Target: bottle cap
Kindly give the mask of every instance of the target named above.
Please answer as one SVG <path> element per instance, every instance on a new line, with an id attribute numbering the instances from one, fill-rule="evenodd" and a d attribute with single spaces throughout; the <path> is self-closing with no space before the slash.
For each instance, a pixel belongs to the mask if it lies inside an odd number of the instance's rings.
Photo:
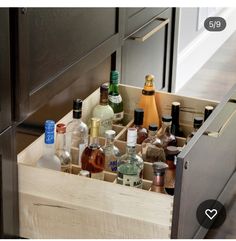
<path id="1" fill-rule="evenodd" d="M 91 118 L 91 124 L 90 135 L 93 137 L 97 137 L 99 134 L 100 122 L 101 122 L 99 118 Z"/>
<path id="2" fill-rule="evenodd" d="M 116 132 L 113 130 L 109 130 L 105 131 L 105 137 L 107 138 L 114 139 L 116 135 Z"/>
<path id="3" fill-rule="evenodd" d="M 80 119 L 82 115 L 82 100 L 80 99 L 74 99 L 73 102 L 73 118 L 76 119 Z"/>
<path id="4" fill-rule="evenodd" d="M 53 144 L 54 142 L 54 134 L 55 122 L 52 120 L 46 120 L 45 123 L 45 144 Z"/>
<path id="5" fill-rule="evenodd" d="M 176 155 L 180 153 L 179 149 L 177 148 L 179 147 L 173 146 L 167 146 L 166 151 L 167 155 Z"/>
<path id="6" fill-rule="evenodd" d="M 180 106 L 180 102 L 172 102 L 172 106 L 177 106 L 175 107 Z"/>
<path id="7" fill-rule="evenodd" d="M 144 114 L 144 110 L 141 108 L 136 108 L 134 111 L 134 124 L 137 125 L 142 125 L 143 123 Z"/>
<path id="8" fill-rule="evenodd" d="M 113 83 L 118 83 L 119 77 L 119 72 L 115 70 L 114 70 L 110 72 L 110 81 Z"/>
<path id="9" fill-rule="evenodd" d="M 105 83 L 101 85 L 100 88 L 100 93 L 105 93 L 103 92 L 107 93 L 106 92 L 108 93 L 108 90 L 109 86 L 108 88 L 108 83 Z"/>
<path id="10" fill-rule="evenodd" d="M 147 82 L 153 82 L 155 77 L 153 76 L 155 75 L 149 74 L 145 76 L 146 83 Z"/>
<path id="11" fill-rule="evenodd" d="M 165 174 L 165 170 L 169 167 L 168 166 L 166 163 L 162 162 L 154 162 L 152 166 L 153 166 L 154 175 L 157 176 L 162 176 Z"/>
<path id="12" fill-rule="evenodd" d="M 56 125 L 56 132 L 59 133 L 64 134 L 66 131 L 66 125 L 62 123 L 60 123 Z"/>
<path id="13" fill-rule="evenodd" d="M 197 128 L 201 127 L 201 126 L 203 122 L 203 117 L 197 116 L 198 117 L 194 117 L 194 128 Z"/>
<path id="14" fill-rule="evenodd" d="M 158 126 L 154 123 L 153 123 L 149 125 L 149 131 L 157 131 L 158 130 Z"/>
<path id="15" fill-rule="evenodd" d="M 212 106 L 205 106 L 206 111 L 207 110 L 211 110 L 211 111 L 215 108 Z"/>
<path id="16" fill-rule="evenodd" d="M 82 170 L 79 172 L 79 176 L 90 177 L 90 172 L 86 170 Z"/>
<path id="17" fill-rule="evenodd" d="M 127 146 L 136 146 L 137 140 L 137 129 L 135 128 L 128 128 L 127 139 Z"/>
<path id="18" fill-rule="evenodd" d="M 162 115 L 162 121 L 165 122 L 171 122 L 172 120 L 172 116 L 168 115 L 164 115 L 163 117 Z"/>

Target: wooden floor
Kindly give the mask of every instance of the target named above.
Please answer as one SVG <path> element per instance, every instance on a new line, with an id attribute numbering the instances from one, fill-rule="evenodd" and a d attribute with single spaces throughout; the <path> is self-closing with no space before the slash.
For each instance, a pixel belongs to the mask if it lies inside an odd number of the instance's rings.
<path id="1" fill-rule="evenodd" d="M 202 68 L 201 70 L 194 75 L 190 81 L 181 88 L 178 92 L 178 94 L 189 96 L 211 99 L 212 100 L 221 100 L 224 96 L 236 82 L 236 33 L 234 33 L 223 45 L 213 56 Z"/>
<path id="2" fill-rule="evenodd" d="M 236 34 L 235 32 L 213 56 L 202 68 L 199 72 L 195 74 L 191 80 L 185 85 L 184 84 L 183 88 L 177 93 L 182 95 L 189 96 L 197 97 L 220 101 L 236 82 Z M 230 193 L 230 197 L 232 195 L 227 211 L 227 217 L 223 225 L 218 229 L 209 231 L 206 238 L 211 239 L 215 238 L 219 239 L 225 239 L 236 238 L 236 195 L 235 190 L 231 191 L 235 193 Z"/>

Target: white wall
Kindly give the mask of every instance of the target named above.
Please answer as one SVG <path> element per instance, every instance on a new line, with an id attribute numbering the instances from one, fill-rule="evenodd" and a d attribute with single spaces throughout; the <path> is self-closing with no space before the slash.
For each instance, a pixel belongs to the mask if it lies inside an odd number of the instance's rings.
<path id="1" fill-rule="evenodd" d="M 177 54 L 175 74 L 175 87 L 172 91 L 177 92 L 190 79 L 208 60 L 218 49 L 233 33 L 236 29 L 236 8 L 181 8 L 180 10 L 178 38 L 178 42 L 176 54 Z M 210 32 L 204 29 L 203 25 L 204 21 L 208 16 L 219 16 L 223 17 L 226 21 L 226 28 L 221 32 Z"/>

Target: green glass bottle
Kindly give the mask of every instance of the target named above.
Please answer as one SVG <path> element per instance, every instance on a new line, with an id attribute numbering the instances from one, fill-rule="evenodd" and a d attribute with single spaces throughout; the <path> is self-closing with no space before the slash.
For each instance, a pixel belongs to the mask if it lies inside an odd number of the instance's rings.
<path id="1" fill-rule="evenodd" d="M 110 76 L 110 80 L 109 93 L 108 91 L 109 97 L 108 95 L 109 100 L 109 104 L 112 108 L 114 112 L 114 116 L 113 123 L 115 124 L 119 124 L 121 123 L 124 116 L 123 105 L 123 101 L 121 95 L 120 96 L 118 85 L 119 81 L 119 72 L 117 71 L 111 71 Z"/>

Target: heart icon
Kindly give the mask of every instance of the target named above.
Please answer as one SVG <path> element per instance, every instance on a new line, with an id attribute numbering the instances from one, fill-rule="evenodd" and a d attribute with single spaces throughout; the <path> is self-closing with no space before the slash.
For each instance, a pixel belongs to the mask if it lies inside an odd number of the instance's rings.
<path id="1" fill-rule="evenodd" d="M 206 216 L 211 220 L 217 215 L 217 210 L 215 209 L 206 209 L 205 212 Z"/>

